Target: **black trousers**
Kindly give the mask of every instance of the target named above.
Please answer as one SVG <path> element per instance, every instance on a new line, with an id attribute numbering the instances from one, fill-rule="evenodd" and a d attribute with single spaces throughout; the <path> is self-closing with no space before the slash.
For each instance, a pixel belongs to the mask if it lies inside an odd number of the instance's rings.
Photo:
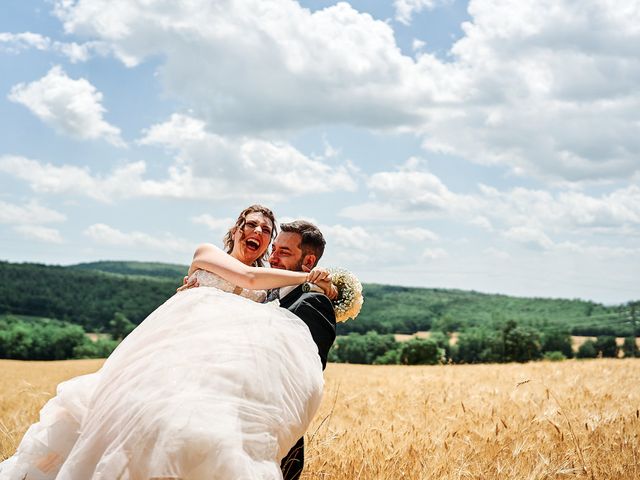
<path id="1" fill-rule="evenodd" d="M 302 436 L 290 451 L 283 459 L 281 463 L 281 468 L 284 480 L 298 480 L 302 472 L 304 465 L 304 438 Z"/>

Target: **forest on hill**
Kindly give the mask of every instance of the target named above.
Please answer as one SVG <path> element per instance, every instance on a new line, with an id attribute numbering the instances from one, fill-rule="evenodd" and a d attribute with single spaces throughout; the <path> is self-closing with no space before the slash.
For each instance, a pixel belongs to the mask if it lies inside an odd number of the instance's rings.
<path id="1" fill-rule="evenodd" d="M 577 299 L 524 298 L 449 289 L 406 287 L 372 284 L 363 284 L 365 303 L 357 320 L 338 325 L 338 334 L 375 332 L 382 333 L 411 333 L 430 330 L 453 331 L 509 320 L 536 328 L 559 327 L 574 335 L 601 335 L 628 336 L 634 332 L 627 305 L 609 306 Z M 82 264 L 65 267 L 26 263 L 0 262 L 0 313 L 51 318 L 82 326 L 87 331 L 104 332 L 116 313 L 123 314 L 132 324 L 137 324 L 173 294 L 182 280 L 186 266 L 157 263 L 107 261 Z"/>

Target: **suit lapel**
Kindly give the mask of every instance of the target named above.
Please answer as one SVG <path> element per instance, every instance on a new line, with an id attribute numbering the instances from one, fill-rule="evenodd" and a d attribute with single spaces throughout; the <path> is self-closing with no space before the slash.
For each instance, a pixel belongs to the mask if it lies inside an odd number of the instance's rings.
<path id="1" fill-rule="evenodd" d="M 299 285 L 285 296 L 280 299 L 280 307 L 287 308 L 293 304 L 303 293 L 302 289 L 302 285 Z"/>

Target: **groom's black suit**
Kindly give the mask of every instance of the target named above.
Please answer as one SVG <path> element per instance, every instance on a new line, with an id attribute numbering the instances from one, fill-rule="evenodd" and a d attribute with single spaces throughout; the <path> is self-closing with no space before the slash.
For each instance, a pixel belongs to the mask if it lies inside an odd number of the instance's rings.
<path id="1" fill-rule="evenodd" d="M 301 284 L 280 300 L 280 307 L 286 308 L 300 318 L 308 327 L 317 346 L 323 369 L 326 367 L 328 353 L 336 337 L 336 322 L 334 310 L 331 302 L 328 297 L 321 293 L 313 292 L 304 293 Z M 283 459 L 281 464 L 284 480 L 297 480 L 302 472 L 304 463 L 304 438 L 303 436 Z"/>

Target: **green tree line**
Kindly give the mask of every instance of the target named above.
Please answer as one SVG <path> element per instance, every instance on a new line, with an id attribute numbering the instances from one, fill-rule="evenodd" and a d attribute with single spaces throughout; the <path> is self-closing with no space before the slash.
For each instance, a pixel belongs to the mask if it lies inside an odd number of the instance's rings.
<path id="1" fill-rule="evenodd" d="M 121 339 L 103 338 L 92 341 L 81 326 L 60 321 L 41 318 L 22 318 L 17 316 L 7 315 L 0 318 L 0 358 L 19 360 L 63 360 L 77 358 L 106 358 L 115 348 Z"/>
<path id="2" fill-rule="evenodd" d="M 625 338 L 622 348 L 618 347 L 615 336 L 598 336 L 596 340 L 588 340 L 579 347 L 577 351 L 573 351 L 571 333 L 555 326 L 541 331 L 526 325 L 519 325 L 514 319 L 502 322 L 493 321 L 491 325 L 483 327 L 474 326 L 461 331 L 455 344 L 451 342 L 450 332 L 432 330 L 429 338 L 415 338 L 408 341 L 396 341 L 394 335 L 371 331 L 364 334 L 354 333 L 338 337 L 329 354 L 329 361 L 341 363 L 418 365 L 423 364 L 454 363 L 462 364 L 485 363 L 525 362 L 546 359 L 554 361 L 575 357 L 580 358 L 619 357 L 621 352 L 625 358 L 640 356 L 635 337 L 631 336 Z"/>

